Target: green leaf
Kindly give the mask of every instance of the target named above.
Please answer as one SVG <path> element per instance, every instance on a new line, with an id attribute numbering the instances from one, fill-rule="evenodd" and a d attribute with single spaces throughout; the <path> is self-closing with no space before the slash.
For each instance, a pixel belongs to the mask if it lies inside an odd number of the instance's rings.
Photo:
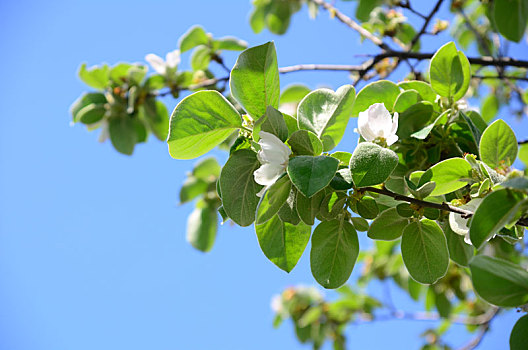
<path id="1" fill-rule="evenodd" d="M 355 12 L 356 16 L 357 19 L 362 22 L 366 22 L 370 19 L 370 14 L 373 10 L 384 2 L 383 0 L 360 0 Z"/>
<path id="2" fill-rule="evenodd" d="M 323 150 L 323 146 L 317 135 L 307 130 L 297 130 L 291 134 L 287 142 L 290 147 L 295 155 L 301 155 L 316 156 L 321 154 Z"/>
<path id="3" fill-rule="evenodd" d="M 433 196 L 438 196 L 452 192 L 465 186 L 471 179 L 471 175 L 472 169 L 470 164 L 463 158 L 451 158 L 436 164 L 425 172 L 421 177 L 418 186 L 422 186 L 426 183 L 432 181 L 436 183 L 436 186 L 430 195 Z"/>
<path id="4" fill-rule="evenodd" d="M 519 148 L 518 156 L 519 160 L 521 160 L 524 164 L 526 169 L 528 166 L 528 143 L 525 144 L 522 144 Z"/>
<path id="5" fill-rule="evenodd" d="M 190 58 L 193 71 L 206 70 L 209 66 L 211 59 L 211 51 L 209 47 L 205 45 L 198 45 L 193 51 Z"/>
<path id="6" fill-rule="evenodd" d="M 309 241 L 311 232 L 311 227 L 302 223 L 295 226 L 281 221 L 279 217 L 276 215 L 269 220 L 262 224 L 255 225 L 256 234 L 261 248 L 266 257 L 282 270 L 289 272 L 293 269 L 302 255 Z"/>
<path id="7" fill-rule="evenodd" d="M 135 124 L 133 119 L 127 115 L 125 115 L 118 117 L 114 117 L 109 120 L 109 131 L 110 137 L 112 144 L 116 150 L 123 154 L 130 155 L 133 153 L 135 145 L 137 142 L 137 136 Z"/>
<path id="8" fill-rule="evenodd" d="M 368 228 L 367 236 L 372 239 L 379 240 L 384 240 L 389 241 L 397 239 L 401 236 L 404 229 L 409 223 L 409 219 L 400 216 L 398 213 L 396 208 L 389 208 L 384 211 L 374 220 L 372 222 L 369 229 Z"/>
<path id="9" fill-rule="evenodd" d="M 469 262 L 473 256 L 473 252 L 474 248 L 468 244 L 464 242 L 464 236 L 460 235 L 456 233 L 450 228 L 449 223 L 444 226 L 444 231 L 447 241 L 448 249 L 451 260 L 452 260 L 459 265 L 465 267 L 469 267 Z"/>
<path id="10" fill-rule="evenodd" d="M 83 63 L 80 68 L 78 72 L 79 77 L 84 83 L 93 88 L 100 90 L 102 90 L 106 88 L 109 82 L 109 73 L 110 69 L 106 64 L 102 66 L 93 66 L 88 69 L 86 63 Z"/>
<path id="11" fill-rule="evenodd" d="M 500 106 L 499 103 L 498 97 L 494 94 L 490 94 L 482 100 L 481 108 L 482 114 L 482 118 L 487 122 L 491 121 L 497 114 Z"/>
<path id="12" fill-rule="evenodd" d="M 372 197 L 368 196 L 364 196 L 356 205 L 358 214 L 362 217 L 366 219 L 373 219 L 377 217 L 379 213 L 379 209 L 376 202 Z"/>
<path id="13" fill-rule="evenodd" d="M 528 315 L 524 315 L 524 316 L 520 318 L 515 324 L 512 330 L 509 341 L 510 346 L 510 350 L 522 350 L 526 348 L 526 344 L 528 344 Z"/>
<path id="14" fill-rule="evenodd" d="M 168 112 L 166 107 L 164 103 L 154 98 L 147 98 L 144 103 L 140 107 L 140 112 L 143 116 L 149 128 L 159 140 L 164 141 L 167 139 L 168 132 L 169 126 L 169 121 Z"/>
<path id="15" fill-rule="evenodd" d="M 357 231 L 364 232 L 369 230 L 369 224 L 367 220 L 360 217 L 353 217 L 352 216 L 351 221 L 354 227 Z"/>
<path id="16" fill-rule="evenodd" d="M 421 101 L 421 98 L 419 94 L 416 90 L 405 90 L 400 93 L 396 100 L 393 108 L 394 112 L 402 113 L 410 107 Z"/>
<path id="17" fill-rule="evenodd" d="M 511 166 L 517 157 L 518 147 L 516 138 L 514 132 L 508 124 L 502 120 L 498 119 L 487 127 L 483 134 L 482 134 L 479 146 L 480 159 L 485 163 L 492 168 L 496 168 L 502 165 Z"/>
<path id="18" fill-rule="evenodd" d="M 254 33 L 259 33 L 264 29 L 266 25 L 265 20 L 266 13 L 265 6 L 254 6 L 254 8 L 249 17 L 249 19 L 250 25 Z"/>
<path id="19" fill-rule="evenodd" d="M 198 203 L 197 206 L 188 218 L 187 225 L 187 241 L 195 248 L 206 253 L 211 250 L 215 241 L 217 231 L 218 219 L 217 214 L 215 209 L 210 207 L 203 203 Z"/>
<path id="20" fill-rule="evenodd" d="M 106 110 L 103 104 L 89 104 L 78 111 L 76 115 L 76 122 L 78 121 L 84 124 L 91 124 L 95 123 L 99 121 L 104 117 Z"/>
<path id="21" fill-rule="evenodd" d="M 400 114 L 398 122 L 398 127 L 397 134 L 400 139 L 405 139 L 411 136 L 420 139 L 425 139 L 429 134 L 432 129 L 436 124 L 442 120 L 439 116 L 433 123 L 433 118 L 435 114 L 433 104 L 426 101 L 422 101 L 413 105 Z"/>
<path id="22" fill-rule="evenodd" d="M 336 190 L 341 191 L 347 190 L 353 188 L 354 186 L 352 175 L 350 169 L 346 168 L 342 168 L 344 169 L 339 169 L 330 183 L 330 187 L 331 187 Z"/>
<path id="23" fill-rule="evenodd" d="M 210 181 L 215 179 L 220 176 L 221 168 L 216 159 L 211 157 L 200 160 L 193 168 L 192 175 L 197 178 L 206 181 Z"/>
<path id="24" fill-rule="evenodd" d="M 366 85 L 357 95 L 352 112 L 352 117 L 357 117 L 359 113 L 365 111 L 374 103 L 384 103 L 387 110 L 391 111 L 397 98 L 400 93 L 399 87 L 391 81 L 381 80 Z"/>
<path id="25" fill-rule="evenodd" d="M 267 13 L 265 17 L 265 22 L 268 28 L 272 33 L 280 35 L 284 34 L 287 30 L 289 26 L 291 18 L 291 7 L 289 2 L 285 1 L 272 1 L 268 9 Z"/>
<path id="26" fill-rule="evenodd" d="M 432 58 L 430 64 L 430 79 L 432 88 L 441 96 L 458 100 L 464 96 L 468 89 L 471 75 L 471 71 L 469 62 L 464 54 L 458 50 L 453 42 L 449 42 L 441 47 Z"/>
<path id="27" fill-rule="evenodd" d="M 288 86 L 281 92 L 280 99 L 280 104 L 293 103 L 297 104 L 310 92 L 310 88 L 302 84 L 293 84 Z"/>
<path id="28" fill-rule="evenodd" d="M 256 183 L 253 176 L 254 171 L 260 167 L 260 163 L 257 158 L 256 153 L 248 149 L 241 149 L 232 154 L 222 169 L 219 181 L 220 190 L 222 195 L 222 204 L 227 215 L 236 223 L 241 226 L 249 226 L 255 220 L 255 213 L 259 200 L 257 194 L 263 187 Z"/>
<path id="29" fill-rule="evenodd" d="M 473 245 L 478 249 L 491 237 L 499 232 L 502 228 L 510 223 L 515 218 L 520 206 L 524 201 L 521 193 L 504 188 L 492 192 L 485 197 L 476 210 L 471 221 L 470 228 L 470 238 Z"/>
<path id="30" fill-rule="evenodd" d="M 265 114 L 267 106 L 278 108 L 279 97 L 280 93 L 279 76 L 275 46 L 272 41 L 262 45 L 250 48 L 241 53 L 237 61 L 230 74 L 230 89 L 233 96 L 254 119 L 258 119 Z"/>
<path id="31" fill-rule="evenodd" d="M 293 186 L 285 203 L 280 209 L 278 213 L 279 218 L 284 222 L 289 223 L 293 225 L 298 225 L 301 221 L 301 220 L 297 212 L 297 197 L 299 192 Z"/>
<path id="32" fill-rule="evenodd" d="M 283 206 L 287 199 L 290 193 L 291 189 L 291 182 L 287 176 L 283 176 L 274 183 L 265 193 L 262 197 L 258 205 L 256 215 L 256 224 L 262 224 L 271 219 L 279 210 Z"/>
<path id="33" fill-rule="evenodd" d="M 494 21 L 500 33 L 506 38 L 511 41 L 520 42 L 524 35 L 526 28 L 528 16 L 528 1 L 524 0 L 495 0 L 493 3 L 493 15 Z"/>
<path id="34" fill-rule="evenodd" d="M 311 92 L 299 103 L 297 116 L 299 129 L 303 129 L 311 131 L 317 135 L 322 142 L 324 151 L 328 151 L 334 148 L 341 140 L 343 136 L 354 105 L 355 97 L 355 88 L 351 85 L 344 85 L 335 92 L 329 89 L 318 89 Z"/>
<path id="35" fill-rule="evenodd" d="M 179 159 L 190 159 L 198 157 L 206 153 L 215 147 L 223 141 L 242 125 L 241 118 L 236 109 L 217 91 L 210 90 L 208 91 L 199 91 L 183 99 L 176 107 L 171 117 L 170 122 L 168 142 L 170 155 L 174 158 Z"/>
<path id="36" fill-rule="evenodd" d="M 310 198 L 309 198 L 300 193 L 297 194 L 296 203 L 297 212 L 300 218 L 305 224 L 310 225 L 314 225 L 314 223 L 316 216 L 319 212 L 321 204 L 325 196 L 324 191 L 320 191 Z"/>
<path id="37" fill-rule="evenodd" d="M 200 45 L 207 45 L 209 41 L 209 37 L 205 31 L 201 26 L 196 25 L 191 27 L 187 32 L 182 35 L 179 39 L 178 45 L 181 53 L 185 52 L 191 49 Z"/>
<path id="38" fill-rule="evenodd" d="M 207 190 L 209 186 L 207 182 L 201 179 L 191 176 L 186 179 L 181 188 L 179 195 L 181 203 L 185 203 L 190 201 L 200 195 L 204 194 Z"/>
<path id="39" fill-rule="evenodd" d="M 307 197 L 308 199 L 328 185 L 334 176 L 337 170 L 339 162 L 337 159 L 327 156 L 318 156 L 314 157 L 310 156 L 298 156 L 290 159 L 287 169 L 288 174 L 292 182 L 299 191 Z"/>
<path id="40" fill-rule="evenodd" d="M 260 138 L 259 134 L 261 130 L 272 134 L 278 137 L 281 141 L 285 142 L 288 137 L 288 128 L 282 113 L 273 107 L 268 105 L 265 115 L 260 118 L 255 124 L 253 130 L 253 137 L 254 141 L 258 141 Z"/>
<path id="41" fill-rule="evenodd" d="M 341 286 L 348 280 L 355 264 L 359 253 L 359 244 L 357 234 L 352 224 L 342 218 L 329 221 L 321 222 L 313 232 L 310 259 L 311 270 L 316 281 L 324 287 L 333 289 Z"/>
<path id="42" fill-rule="evenodd" d="M 78 122 L 80 118 L 79 119 L 78 113 L 85 107 L 92 104 L 103 105 L 107 102 L 105 95 L 102 93 L 84 93 L 74 102 L 70 108 L 70 112 L 72 115 L 74 122 Z"/>
<path id="43" fill-rule="evenodd" d="M 513 307 L 520 306 L 528 302 L 528 272 L 516 264 L 505 260 L 483 255 L 477 255 L 471 260 L 470 264 L 471 276 L 473 284 L 475 290 L 481 298 L 494 305 L 506 307 Z"/>
<path id="44" fill-rule="evenodd" d="M 431 85 L 425 82 L 421 81 L 404 81 L 397 84 L 397 86 L 405 90 L 414 90 L 418 92 L 423 100 L 433 103 L 435 103 L 437 95 L 433 89 L 432 89 Z"/>
<path id="45" fill-rule="evenodd" d="M 446 239 L 441 229 L 435 221 L 423 219 L 420 221 L 411 222 L 403 231 L 401 246 L 401 252 L 404 263 L 412 278 L 418 282 L 424 284 L 433 284 L 446 274 L 449 263 L 449 254 Z"/>
<path id="46" fill-rule="evenodd" d="M 224 38 L 215 39 L 213 42 L 213 46 L 215 50 L 224 50 L 237 51 L 241 51 L 246 49 L 248 45 L 244 40 L 239 39 L 235 37 L 222 37 Z"/>
<path id="47" fill-rule="evenodd" d="M 359 144 L 352 155 L 349 166 L 351 171 L 353 180 L 356 187 L 363 187 L 377 185 L 383 183 L 390 175 L 396 167 L 398 163 L 398 157 L 394 152 L 389 149 L 383 148 L 373 143 L 368 142 L 364 142 Z"/>

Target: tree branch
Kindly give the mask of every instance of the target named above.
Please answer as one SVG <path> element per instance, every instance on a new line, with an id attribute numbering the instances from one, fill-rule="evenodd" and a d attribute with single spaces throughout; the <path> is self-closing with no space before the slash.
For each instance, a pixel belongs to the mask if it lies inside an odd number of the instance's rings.
<path id="1" fill-rule="evenodd" d="M 390 47 L 379 38 L 371 33 L 349 17 L 344 14 L 339 10 L 331 4 L 330 4 L 323 0 L 310 0 L 314 3 L 322 7 L 334 15 L 337 19 L 351 28 L 372 42 L 377 46 L 384 50 L 390 50 Z"/>
<path id="2" fill-rule="evenodd" d="M 481 328 L 478 334 L 468 343 L 462 347 L 457 350 L 472 350 L 476 348 L 481 342 L 489 330 L 490 326 L 490 324 L 493 319 L 498 313 L 500 309 L 496 307 L 490 315 L 486 322 L 483 323 Z"/>
<path id="3" fill-rule="evenodd" d="M 438 0 L 435 6 L 431 11 L 427 17 L 426 17 L 421 29 L 413 38 L 409 46 L 409 51 L 411 51 L 413 47 L 418 41 L 423 34 L 425 33 L 430 22 L 439 9 L 444 0 Z"/>
<path id="4" fill-rule="evenodd" d="M 459 207 L 456 207 L 444 202 L 442 203 L 438 203 L 430 202 L 398 194 L 384 188 L 368 187 L 363 187 L 358 190 L 372 192 L 380 194 L 391 197 L 398 201 L 402 201 L 417 205 L 421 207 L 425 207 L 432 208 L 455 213 L 460 214 L 463 218 L 467 218 L 472 217 L 474 213 L 470 211 L 463 209 Z M 517 221 L 517 225 L 528 227 L 528 218 L 524 218 Z"/>

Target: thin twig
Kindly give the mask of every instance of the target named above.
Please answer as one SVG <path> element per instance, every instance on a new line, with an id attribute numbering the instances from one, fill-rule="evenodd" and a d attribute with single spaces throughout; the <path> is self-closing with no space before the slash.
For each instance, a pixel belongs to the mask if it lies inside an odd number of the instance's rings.
<path id="1" fill-rule="evenodd" d="M 367 191 L 376 193 L 391 197 L 398 201 L 402 201 L 417 205 L 421 207 L 425 207 L 432 208 L 455 213 L 460 214 L 463 218 L 467 218 L 472 217 L 474 213 L 468 210 L 463 209 L 459 207 L 456 207 L 444 202 L 442 203 L 438 203 L 430 202 L 411 197 L 406 196 L 395 193 L 385 188 L 369 187 L 363 187 L 359 189 L 362 191 Z M 524 218 L 517 221 L 517 225 L 528 227 L 528 219 Z"/>
<path id="2" fill-rule="evenodd" d="M 528 77 L 521 77 L 505 75 L 499 76 L 488 76 L 476 75 L 472 75 L 472 78 L 477 79 L 484 80 L 489 79 L 508 80 L 512 80 L 527 81 L 528 83 Z"/>
<path id="3" fill-rule="evenodd" d="M 196 89 L 209 87 L 214 85 L 220 82 L 229 80 L 228 76 L 225 77 L 208 79 L 196 84 L 190 85 L 184 88 L 179 89 L 181 90 L 194 90 Z M 169 90 L 161 91 L 154 95 L 161 97 L 166 96 L 172 93 L 172 89 L 167 89 Z"/>
<path id="4" fill-rule="evenodd" d="M 487 321 L 483 323 L 479 332 L 471 341 L 462 347 L 457 350 L 472 350 L 476 348 L 481 342 L 489 330 L 491 322 L 498 313 L 500 309 L 496 308 L 497 309 L 494 309 Z"/>
<path id="5" fill-rule="evenodd" d="M 413 38 L 409 46 L 409 51 L 411 51 L 413 47 L 418 41 L 423 34 L 425 33 L 430 22 L 435 15 L 438 11 L 440 7 L 444 0 L 438 0 L 435 6 L 431 11 L 427 17 L 426 17 L 421 29 L 420 30 Z"/>
<path id="6" fill-rule="evenodd" d="M 402 319 L 420 321 L 437 321 L 443 318 L 438 313 L 430 312 L 410 312 L 399 310 L 393 310 L 388 314 L 375 316 L 372 321 L 383 321 L 398 320 Z M 483 314 L 476 316 L 454 316 L 447 319 L 454 324 L 471 325 L 487 325 L 493 317 L 497 314 L 499 308 L 493 307 Z"/>
<path id="7" fill-rule="evenodd" d="M 334 15 L 340 21 L 359 33 L 361 35 L 366 38 L 372 42 L 377 46 L 384 50 L 390 50 L 390 47 L 379 38 L 371 33 L 349 17 L 344 14 L 339 10 L 331 4 L 330 4 L 323 0 L 310 0 L 314 3 L 322 7 Z"/>
<path id="8" fill-rule="evenodd" d="M 528 144 L 528 139 L 524 140 L 522 140 L 517 142 L 518 144 L 519 145 Z"/>
<path id="9" fill-rule="evenodd" d="M 415 8 L 412 8 L 409 1 L 408 0 L 404 2 L 401 2 L 397 5 L 400 7 L 408 10 L 412 13 L 422 18 L 422 19 L 426 19 L 427 17 L 414 9 Z"/>

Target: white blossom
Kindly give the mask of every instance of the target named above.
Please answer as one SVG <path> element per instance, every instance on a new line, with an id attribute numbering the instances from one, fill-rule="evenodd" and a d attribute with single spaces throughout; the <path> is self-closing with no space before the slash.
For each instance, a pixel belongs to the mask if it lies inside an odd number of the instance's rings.
<path id="1" fill-rule="evenodd" d="M 469 231 L 468 222 L 469 218 L 463 218 L 461 214 L 453 213 L 455 212 L 449 212 L 449 224 L 452 230 L 456 233 L 464 236 L 464 241 L 468 244 L 472 244 L 469 236 Z M 482 198 L 475 198 L 471 200 L 471 201 L 464 205 L 460 206 L 460 208 L 474 212 L 478 207 L 482 201 Z"/>
<path id="2" fill-rule="evenodd" d="M 393 118 L 385 107 L 383 103 L 375 103 L 366 110 L 359 113 L 358 122 L 358 129 L 356 130 L 365 140 L 370 142 L 379 139 L 384 140 L 388 147 L 398 140 L 398 136 L 396 134 L 398 127 L 398 113 L 394 113 Z"/>
<path id="3" fill-rule="evenodd" d="M 175 50 L 166 54 L 166 59 L 164 60 L 160 57 L 152 53 L 145 56 L 145 59 L 152 67 L 158 74 L 165 75 L 168 69 L 172 69 L 177 67 L 180 62 L 180 50 Z"/>
<path id="4" fill-rule="evenodd" d="M 259 135 L 260 139 L 258 143 L 261 148 L 256 155 L 261 164 L 261 165 L 254 173 L 254 179 L 259 184 L 265 186 L 257 195 L 257 196 L 261 197 L 269 186 L 271 186 L 286 170 L 291 152 L 290 148 L 274 135 L 265 131 L 261 131 Z"/>

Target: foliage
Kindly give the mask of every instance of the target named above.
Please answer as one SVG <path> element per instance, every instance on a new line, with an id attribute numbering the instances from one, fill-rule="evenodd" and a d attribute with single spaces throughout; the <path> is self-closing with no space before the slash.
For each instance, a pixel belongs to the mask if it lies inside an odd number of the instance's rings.
<path id="1" fill-rule="evenodd" d="M 427 315 L 445 320 L 439 328 L 428 330 L 424 349 L 448 349 L 440 335 L 462 315 L 472 330 L 486 331 L 492 318 L 504 307 L 527 308 L 528 292 L 524 235 L 528 220 L 528 175 L 514 168 L 527 161 L 528 145 L 518 141 L 512 128 L 502 118 L 491 122 L 516 94 L 522 107 L 528 101 L 528 93 L 522 87 L 528 62 L 503 59 L 492 38 L 500 34 L 503 38 L 517 43 L 524 37 L 528 7 L 527 0 L 451 1 L 450 8 L 455 15 L 451 33 L 456 42 L 448 42 L 429 55 L 420 53 L 420 39 L 447 29 L 445 21 L 437 21 L 429 34 L 425 31 L 443 1 L 438 1 L 427 17 L 414 10 L 408 1 L 358 1 L 355 21 L 324 0 L 255 0 L 249 23 L 256 33 L 267 27 L 274 34 L 284 34 L 290 26 L 292 16 L 306 5 L 313 18 L 323 9 L 383 50 L 360 67 L 342 69 L 354 72 L 355 83 L 380 77 L 357 91 L 353 85 L 343 85 L 335 91 L 324 88 L 313 90 L 297 84 L 280 91 L 279 75 L 289 69 L 280 70 L 273 41 L 244 50 L 230 70 L 221 59 L 222 50 L 243 50 L 248 45 L 234 37 L 215 39 L 200 26 L 193 27 L 178 40 L 181 53 L 191 50 L 191 71 L 181 71 L 167 59 L 162 74 L 147 75 L 147 66 L 124 63 L 79 69 L 79 77 L 98 92 L 84 93 L 72 107 L 73 121 L 86 124 L 90 130 L 101 127 L 103 139 L 108 134 L 116 150 L 127 155 L 151 133 L 161 140 L 167 139 L 170 155 L 177 159 L 194 159 L 219 146 L 229 149 L 229 158 L 222 167 L 213 157 L 199 161 L 181 188 L 180 202 L 197 202 L 187 225 L 188 241 L 197 249 L 208 252 L 213 246 L 217 229 L 218 215 L 241 226 L 254 225 L 258 242 L 266 258 L 287 273 L 294 268 L 311 239 L 310 264 L 313 277 L 323 288 L 338 289 L 340 299 L 329 302 L 312 289 L 289 288 L 275 301 L 276 325 L 286 318 L 292 318 L 299 341 L 312 343 L 316 350 L 329 338 L 337 350 L 345 347 L 344 329 L 350 321 L 379 319 L 378 310 L 388 310 L 388 317 L 405 318 L 405 313 L 364 293 L 370 280 L 392 280 L 415 300 L 425 300 L 426 309 L 436 308 L 437 313 Z M 358 118 L 359 144 L 353 149 L 338 149 L 350 118 Z M 171 94 L 175 99 L 183 89 L 193 92 L 178 103 L 170 118 L 160 97 Z M 412 68 L 406 80 L 397 84 L 384 79 L 404 61 Z M 510 341 L 512 349 L 520 349 L 525 335 L 526 315 L 515 326 Z M 421 29 L 411 27 L 400 10 L 421 16 L 425 23 Z M 482 100 L 481 113 L 467 108 L 467 98 L 479 98 L 484 91 L 490 92 Z M 215 78 L 208 67 L 214 61 L 229 71 L 229 77 Z M 458 47 L 468 50 L 475 42 L 480 53 L 492 58 L 468 58 Z M 354 287 L 344 286 L 357 264 L 364 267 Z M 408 61 L 430 58 L 426 75 Z M 372 249 L 359 248 L 358 230 L 372 240 Z M 390 40 L 402 49 L 393 51 L 384 40 Z M 223 96 L 228 81 L 230 96 Z M 512 5 L 518 15 L 510 16 Z"/>

